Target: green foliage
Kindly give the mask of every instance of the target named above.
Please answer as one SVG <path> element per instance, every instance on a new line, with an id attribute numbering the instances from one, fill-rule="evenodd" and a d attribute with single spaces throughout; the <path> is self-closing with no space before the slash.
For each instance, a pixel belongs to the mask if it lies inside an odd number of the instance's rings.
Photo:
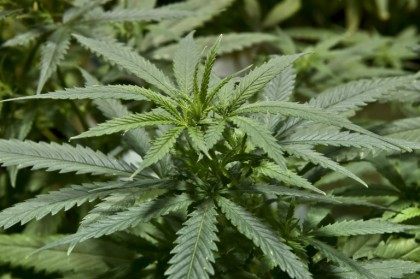
<path id="1" fill-rule="evenodd" d="M 174 255 L 168 263 L 171 264 L 166 273 L 169 277 L 167 278 L 209 278 L 209 274 L 214 276 L 214 271 L 212 265 L 214 261 L 214 251 L 218 251 L 215 242 L 218 240 L 216 235 L 217 229 L 215 224 L 216 222 L 216 212 L 214 204 L 205 204 L 191 213 L 188 220 L 184 223 L 184 227 L 177 233 L 179 236 L 175 242 L 178 245 L 171 251 Z"/>
<path id="2" fill-rule="evenodd" d="M 0 262 L 5 263 L 9 263 L 13 266 L 18 267 L 32 268 L 37 271 L 41 271 L 58 272 L 71 274 L 74 272 L 97 272 L 101 273 L 111 269 L 118 265 L 128 265 L 134 257 L 133 253 L 123 247 L 103 241 L 95 240 L 91 240 L 82 247 L 75 249 L 71 255 L 67 256 L 65 249 L 59 248 L 43 251 L 30 257 L 27 256 L 47 243 L 57 238 L 57 236 L 45 237 L 39 237 L 20 234 L 14 234 L 10 235 L 0 235 L 0 251 L 2 251 L 0 258 Z"/>
<path id="3" fill-rule="evenodd" d="M 109 0 L 41 1 L 4 1 L 0 4 L 0 66 L 0 209 L 0 278 L 394 278 L 417 278 L 420 267 L 418 236 L 420 181 L 418 150 L 420 146 L 418 36 L 414 28 L 406 28 L 414 1 L 390 2 L 346 1 L 326 3 L 322 1 L 188 0 L 160 6 L 161 1 Z M 361 30 L 382 30 L 374 21 L 389 19 L 387 35 Z M 403 11 L 404 20 L 395 18 L 394 11 Z"/>
<path id="4" fill-rule="evenodd" d="M 389 279 L 394 278 L 404 278 L 405 275 L 414 273 L 419 271 L 420 267 L 419 264 L 412 262 L 408 261 L 396 260 L 388 260 L 384 261 L 375 261 L 367 262 L 362 264 L 364 268 L 374 274 L 379 278 Z M 339 276 L 342 278 L 363 278 L 356 273 L 347 269 L 343 268 L 338 268 L 334 271 L 334 275 Z"/>
<path id="5" fill-rule="evenodd" d="M 155 86 L 159 89 L 169 94 L 173 94 L 174 86 L 164 74 L 151 63 L 127 47 L 117 43 L 116 42 L 96 40 L 85 37 L 79 35 L 75 35 L 76 39 L 85 47 L 102 56 L 111 63 L 113 63 L 143 79 L 147 82 Z"/>
<path id="6" fill-rule="evenodd" d="M 128 164 L 106 155 L 98 151 L 94 151 L 87 147 L 83 147 L 78 145 L 74 147 L 67 144 L 47 143 L 37 143 L 30 141 L 0 140 L 0 162 L 5 166 L 17 165 L 20 167 L 26 167 L 30 166 L 34 169 L 46 169 L 47 171 L 74 172 L 81 174 L 86 173 L 90 173 L 96 175 L 104 174 L 105 175 L 123 175 L 129 173 L 133 168 Z"/>
<path id="7" fill-rule="evenodd" d="M 327 225 L 322 227 L 317 230 L 317 233 L 328 236 L 344 236 L 364 234 L 375 234 L 386 233 L 399 232 L 407 230 L 417 228 L 414 226 L 400 225 L 384 221 L 378 220 L 365 220 L 367 221 L 359 220 L 351 220 L 349 221 L 344 221 Z"/>
<path id="8" fill-rule="evenodd" d="M 233 225 L 237 227 L 238 231 L 250 239 L 262 250 L 264 254 L 283 270 L 284 270 L 293 278 L 310 278 L 312 277 L 307 269 L 301 261 L 290 251 L 290 247 L 281 242 L 271 230 L 241 207 L 224 198 L 220 198 L 218 203 L 226 217 L 231 221 Z"/>

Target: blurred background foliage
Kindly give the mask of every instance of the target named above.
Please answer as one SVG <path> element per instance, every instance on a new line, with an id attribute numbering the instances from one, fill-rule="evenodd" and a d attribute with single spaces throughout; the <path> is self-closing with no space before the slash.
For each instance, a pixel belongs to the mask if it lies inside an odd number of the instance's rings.
<path id="1" fill-rule="evenodd" d="M 222 58 L 216 66 L 221 75 L 237 71 L 249 64 L 260 64 L 268 55 L 281 53 L 288 54 L 306 51 L 311 52 L 296 64 L 298 75 L 297 100 L 302 101 L 328 87 L 356 79 L 400 75 L 420 71 L 420 0 L 282 0 L 189 0 L 185 1 L 125 0 L 98 1 L 80 0 L 0 0 L 0 98 L 3 99 L 83 85 L 81 67 L 104 83 L 114 84 L 142 82 L 97 59 L 73 40 L 70 34 L 75 33 L 125 42 L 162 67 L 171 68 L 170 61 L 176 42 L 193 29 L 198 43 L 203 46 L 211 44 L 221 32 L 225 36 L 219 53 Z M 83 206 L 20 227 L 16 226 L 0 236 L 0 278 L 96 278 L 121 278 L 114 270 L 116 261 L 126 267 L 125 274 L 138 274 L 148 260 L 136 257 L 138 249 L 146 249 L 142 238 L 152 232 L 161 236 L 150 249 L 150 257 L 154 257 L 152 249 L 158 248 L 169 252 L 175 229 L 181 226 L 164 218 L 152 226 L 136 232 L 139 237 L 131 237 L 129 241 L 120 234 L 101 240 L 91 241 L 81 246 L 67 259 L 65 249 L 40 253 L 35 260 L 24 256 L 59 234 L 74 232 L 77 222 L 92 206 Z M 420 182 L 419 153 L 392 156 L 373 161 L 368 158 L 353 162 L 346 166 L 364 179 L 372 187 L 363 190 L 354 182 L 334 173 L 323 176 L 317 183 L 320 188 L 379 203 L 395 210 L 384 212 L 372 209 L 339 211 L 332 208 L 312 207 L 309 211 L 315 224 L 354 215 L 361 217 L 380 217 L 402 223 L 420 224 Z M 104 118 L 90 101 L 33 101 L 0 104 L 0 137 L 44 141 L 65 142 L 71 136 L 82 132 Z M 362 123 L 380 133 L 420 142 L 420 83 L 409 88 L 405 88 L 391 103 L 370 105 L 353 117 L 355 122 Z M 71 178 L 75 184 L 90 177 L 21 170 L 0 167 L 0 210 L 39 194 L 62 187 Z M 344 253 L 357 259 L 364 258 L 405 259 L 420 262 L 419 236 L 382 236 L 342 237 L 337 244 Z M 189 16 L 178 18 L 144 22 L 129 17 L 116 20 L 89 20 L 85 17 L 91 10 L 114 11 L 121 9 L 142 10 L 165 5 L 190 12 Z M 105 152 L 117 154 L 119 142 L 117 135 L 82 142 Z M 154 273 L 144 274 L 140 278 L 160 278 L 163 268 Z M 409 131 L 406 123 L 398 122 L 399 118 L 410 118 Z M 346 163 L 346 155 L 342 155 L 339 160 Z M 111 250 L 114 260 L 107 259 Z"/>

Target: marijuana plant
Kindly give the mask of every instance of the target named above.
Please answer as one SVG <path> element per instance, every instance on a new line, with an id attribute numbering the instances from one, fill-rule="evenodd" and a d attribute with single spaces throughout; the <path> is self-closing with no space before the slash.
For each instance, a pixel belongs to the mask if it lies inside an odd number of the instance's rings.
<path id="1" fill-rule="evenodd" d="M 333 207 L 356 206 L 385 209 L 373 203 L 324 191 L 313 184 L 323 175 L 317 165 L 348 177 L 367 187 L 363 180 L 326 155 L 314 149 L 319 145 L 329 146 L 334 151 L 330 156 L 336 157 L 357 158 L 362 150 L 373 155 L 409 152 L 420 147 L 416 142 L 380 135 L 351 122 L 348 118 L 366 104 L 381 99 L 416 81 L 416 75 L 353 82 L 329 89 L 305 103 L 290 102 L 296 75 L 292 66 L 304 53 L 274 57 L 240 77 L 248 68 L 223 78 L 218 77 L 213 70 L 222 36 L 206 51 L 198 48 L 191 33 L 180 41 L 173 57 L 173 80 L 148 60 L 120 43 L 74 35 L 78 42 L 107 61 L 142 79 L 151 86 L 146 88 L 135 85 L 102 85 L 85 71 L 86 86 L 8 100 L 19 101 L 42 99 L 91 99 L 109 120 L 71 138 L 75 140 L 120 133 L 127 144 L 143 158 L 136 164 L 78 145 L 0 139 L 0 161 L 5 166 L 14 166 L 108 177 L 108 179 L 73 185 L 17 204 L 0 212 L 0 226 L 6 229 L 18 223 L 22 224 L 98 199 L 102 200 L 83 219 L 77 232 L 48 243 L 33 253 L 45 253 L 69 244 L 69 254 L 80 242 L 124 232 L 142 236 L 148 225 L 156 227 L 156 235 L 148 234 L 147 239 L 154 238 L 149 244 L 139 243 L 142 247 L 159 247 L 158 254 L 140 250 L 138 255 L 126 254 L 126 258 L 137 258 L 141 269 L 136 272 L 150 278 L 166 275 L 170 278 L 208 278 L 213 275 L 222 278 L 246 278 L 252 274 L 312 278 L 314 272 L 322 267 L 322 256 L 331 261 L 327 272 L 341 278 L 398 278 L 420 270 L 420 264 L 405 260 L 355 261 L 329 243 L 336 237 L 396 233 L 413 234 L 419 227 L 382 220 L 377 218 L 345 220 L 324 224 L 312 215 L 294 216 L 296 207 L 314 204 L 327 204 Z M 152 109 L 131 114 L 120 101 L 143 102 L 149 104 Z M 160 234 L 171 235 L 169 227 L 177 231 L 173 248 L 166 253 Z M 112 276 L 126 279 L 130 268 Z M 376 269 L 387 270 L 392 265 L 392 273 L 376 274 Z M 177 220 L 183 220 L 182 226 L 169 225 Z M 233 243 L 239 239 L 251 240 Z M 314 256 L 313 249 L 321 253 Z"/>

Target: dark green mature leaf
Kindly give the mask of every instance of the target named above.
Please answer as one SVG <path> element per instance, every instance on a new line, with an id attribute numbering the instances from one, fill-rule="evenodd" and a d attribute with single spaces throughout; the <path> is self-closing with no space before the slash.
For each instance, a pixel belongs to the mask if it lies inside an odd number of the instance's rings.
<path id="1" fill-rule="evenodd" d="M 147 82 L 155 86 L 167 94 L 172 94 L 175 90 L 174 86 L 167 76 L 166 76 L 154 65 L 128 47 L 118 43 L 109 41 L 102 41 L 88 38 L 78 35 L 74 35 L 80 43 L 94 52 L 102 56 L 107 60 L 116 65 L 117 65 L 143 79 Z"/>
<path id="2" fill-rule="evenodd" d="M 103 198 L 111 193 L 121 190 L 133 188 L 137 190 L 146 190 L 151 188 L 166 187 L 162 180 L 150 179 L 148 180 L 138 180 L 130 182 L 117 181 L 88 183 L 80 185 L 72 185 L 56 191 L 52 191 L 46 194 L 41 194 L 36 197 L 14 205 L 0 212 L 0 227 L 8 228 L 18 223 L 22 225 L 33 219 L 39 220 L 49 214 L 54 215 L 62 210 L 66 211 L 75 206 L 79 206 L 87 202 L 91 202 L 97 199 Z"/>
<path id="3" fill-rule="evenodd" d="M 75 172 L 79 174 L 90 173 L 96 175 L 104 174 L 105 175 L 127 175 L 133 171 L 133 167 L 124 162 L 104 154 L 98 151 L 94 151 L 88 147 L 76 146 L 72 146 L 67 144 L 47 143 L 42 142 L 38 143 L 30 141 L 6 140 L 0 140 L 0 161 L 5 166 L 18 165 L 20 168 L 32 166 L 32 169 L 45 169 L 48 171 L 60 171 L 60 173 L 71 172 Z"/>
<path id="4" fill-rule="evenodd" d="M 390 139 L 379 136 L 357 125 L 353 124 L 347 119 L 319 108 L 310 106 L 310 105 L 291 102 L 275 101 L 262 101 L 250 104 L 244 105 L 236 110 L 235 114 L 264 113 L 270 113 L 296 117 L 299 118 L 317 122 L 342 128 L 344 128 L 382 140 L 388 143 L 397 150 L 403 149 L 411 152 L 411 148 L 398 143 Z"/>
<path id="5" fill-rule="evenodd" d="M 224 214 L 239 231 L 254 242 L 254 244 L 261 248 L 264 254 L 274 262 L 276 266 L 278 266 L 289 274 L 290 277 L 302 279 L 307 278 L 313 278 L 302 261 L 300 261 L 298 257 L 291 252 L 291 248 L 283 243 L 276 234 L 259 220 L 253 216 L 243 208 L 237 205 L 225 198 L 218 198 L 218 204 L 221 208 Z"/>
<path id="6" fill-rule="evenodd" d="M 41 95 L 34 95 L 10 99 L 2 101 L 26 100 L 37 99 L 111 99 L 130 100 L 134 100 L 139 101 L 148 99 L 147 94 L 151 90 L 131 85 L 95 85 L 91 86 L 77 88 L 68 88 L 49 93 L 45 93 Z"/>
<path id="7" fill-rule="evenodd" d="M 170 266 L 165 273 L 169 279 L 204 279 L 209 278 L 209 275 L 214 275 L 214 270 L 212 266 L 215 260 L 213 252 L 217 251 L 216 241 L 218 241 L 217 234 L 216 219 L 217 213 L 214 204 L 209 202 L 201 205 L 189 215 L 189 219 L 185 222 L 183 228 L 177 232 L 178 237 L 175 242 L 177 244 L 171 252 L 173 256 L 169 261 Z"/>
<path id="8" fill-rule="evenodd" d="M 66 211 L 75 206 L 79 206 L 86 202 L 90 202 L 96 199 L 106 196 L 110 191 L 90 191 L 99 187 L 110 186 L 114 186 L 124 184 L 124 182 L 112 181 L 113 182 L 96 183 L 92 183 L 80 185 L 74 185 L 55 191 L 50 192 L 47 194 L 43 194 L 36 197 L 17 204 L 0 212 L 0 227 L 4 227 L 6 229 L 20 222 L 22 225 L 33 219 L 38 220 L 49 214 L 56 215 L 61 209 Z"/>
<path id="9" fill-rule="evenodd" d="M 71 244 L 70 251 L 74 248 L 75 245 L 83 241 L 93 238 L 98 238 L 102 236 L 107 235 L 133 227 L 140 223 L 144 223 L 149 221 L 154 218 L 188 207 L 191 202 L 190 198 L 186 195 L 182 194 L 177 196 L 158 199 L 142 203 L 128 208 L 127 210 L 119 212 L 106 218 L 102 218 L 96 222 L 92 222 L 82 227 L 75 233 L 48 244 L 44 246 L 41 250 L 51 249 L 51 248 L 67 244 Z"/>
<path id="10" fill-rule="evenodd" d="M 155 110 L 154 111 L 142 113 L 135 113 L 126 115 L 119 118 L 114 118 L 98 125 L 79 135 L 72 137 L 71 140 L 82 138 L 91 137 L 95 137 L 124 131 L 128 131 L 136 128 L 149 126 L 164 125 L 176 124 L 172 116 L 167 113 L 168 112 Z"/>
<path id="11" fill-rule="evenodd" d="M 393 149 L 393 146 L 388 143 L 375 138 L 370 137 L 362 134 L 356 133 L 350 133 L 347 131 L 338 131 L 334 128 L 320 127 L 315 127 L 312 129 L 303 129 L 291 135 L 284 140 L 280 141 L 282 144 L 303 145 L 315 145 L 338 146 L 353 147 L 373 149 L 373 148 L 378 149 L 386 150 Z"/>

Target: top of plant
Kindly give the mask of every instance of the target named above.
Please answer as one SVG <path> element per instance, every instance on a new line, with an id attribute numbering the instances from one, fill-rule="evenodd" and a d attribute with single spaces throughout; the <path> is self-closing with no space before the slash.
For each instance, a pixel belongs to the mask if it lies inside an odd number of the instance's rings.
<path id="1" fill-rule="evenodd" d="M 150 62 L 129 48 L 118 43 L 73 35 L 81 44 L 106 60 L 137 76 L 149 84 L 148 88 L 135 85 L 100 85 L 91 79 L 89 86 L 18 98 L 12 100 L 45 99 L 95 99 L 98 105 L 111 119 L 73 138 L 78 139 L 123 132 L 126 139 L 135 145 L 143 159 L 136 168 L 111 156 L 79 146 L 0 140 L 0 161 L 6 166 L 17 165 L 52 171 L 100 174 L 116 176 L 114 181 L 72 186 L 16 205 L 0 213 L 0 226 L 7 228 L 19 222 L 24 223 L 93 199 L 122 194 L 131 201 L 120 210 L 97 216 L 102 207 L 117 206 L 118 202 L 111 199 L 99 205 L 89 213 L 76 233 L 50 244 L 45 249 L 68 243 L 72 248 L 79 242 L 129 228 L 172 212 L 190 212 L 187 220 L 178 234 L 166 274 L 171 278 L 207 278 L 214 273 L 213 265 L 218 241 L 216 224 L 228 220 L 246 237 L 259 247 L 272 266 L 277 266 L 293 278 L 313 278 L 306 264 L 278 234 L 241 206 L 240 194 L 261 196 L 266 200 L 271 196 L 283 196 L 335 204 L 361 204 L 360 201 L 326 195 L 300 173 L 294 172 L 288 157 L 300 157 L 306 162 L 334 170 L 365 184 L 361 179 L 331 159 L 312 149 L 317 145 L 343 146 L 352 148 L 334 156 L 358 156 L 357 148 L 374 152 L 405 152 L 419 147 L 417 143 L 376 134 L 346 119 L 369 102 L 382 100 L 402 86 L 415 80 L 413 76 L 357 81 L 327 90 L 305 104 L 289 101 L 294 87 L 295 74 L 291 65 L 304 54 L 276 56 L 239 78 L 239 72 L 221 79 L 212 71 L 222 36 L 208 51 L 202 64 L 203 51 L 196 46 L 191 33 L 180 41 L 173 60 L 174 81 Z M 313 226 L 305 231 L 299 230 L 297 224 L 291 224 L 305 245 L 311 245 L 342 267 L 364 278 L 376 278 L 368 270 L 325 243 L 315 239 L 317 235 L 328 236 L 370 234 L 405 231 L 414 228 L 374 219 L 336 223 L 318 228 Z M 147 101 L 154 105 L 150 111 L 130 114 L 116 100 Z M 143 127 L 155 127 L 156 139 L 149 145 L 149 136 Z M 280 183 L 302 188 L 284 187 Z M 171 152 L 172 160 L 167 159 Z"/>

